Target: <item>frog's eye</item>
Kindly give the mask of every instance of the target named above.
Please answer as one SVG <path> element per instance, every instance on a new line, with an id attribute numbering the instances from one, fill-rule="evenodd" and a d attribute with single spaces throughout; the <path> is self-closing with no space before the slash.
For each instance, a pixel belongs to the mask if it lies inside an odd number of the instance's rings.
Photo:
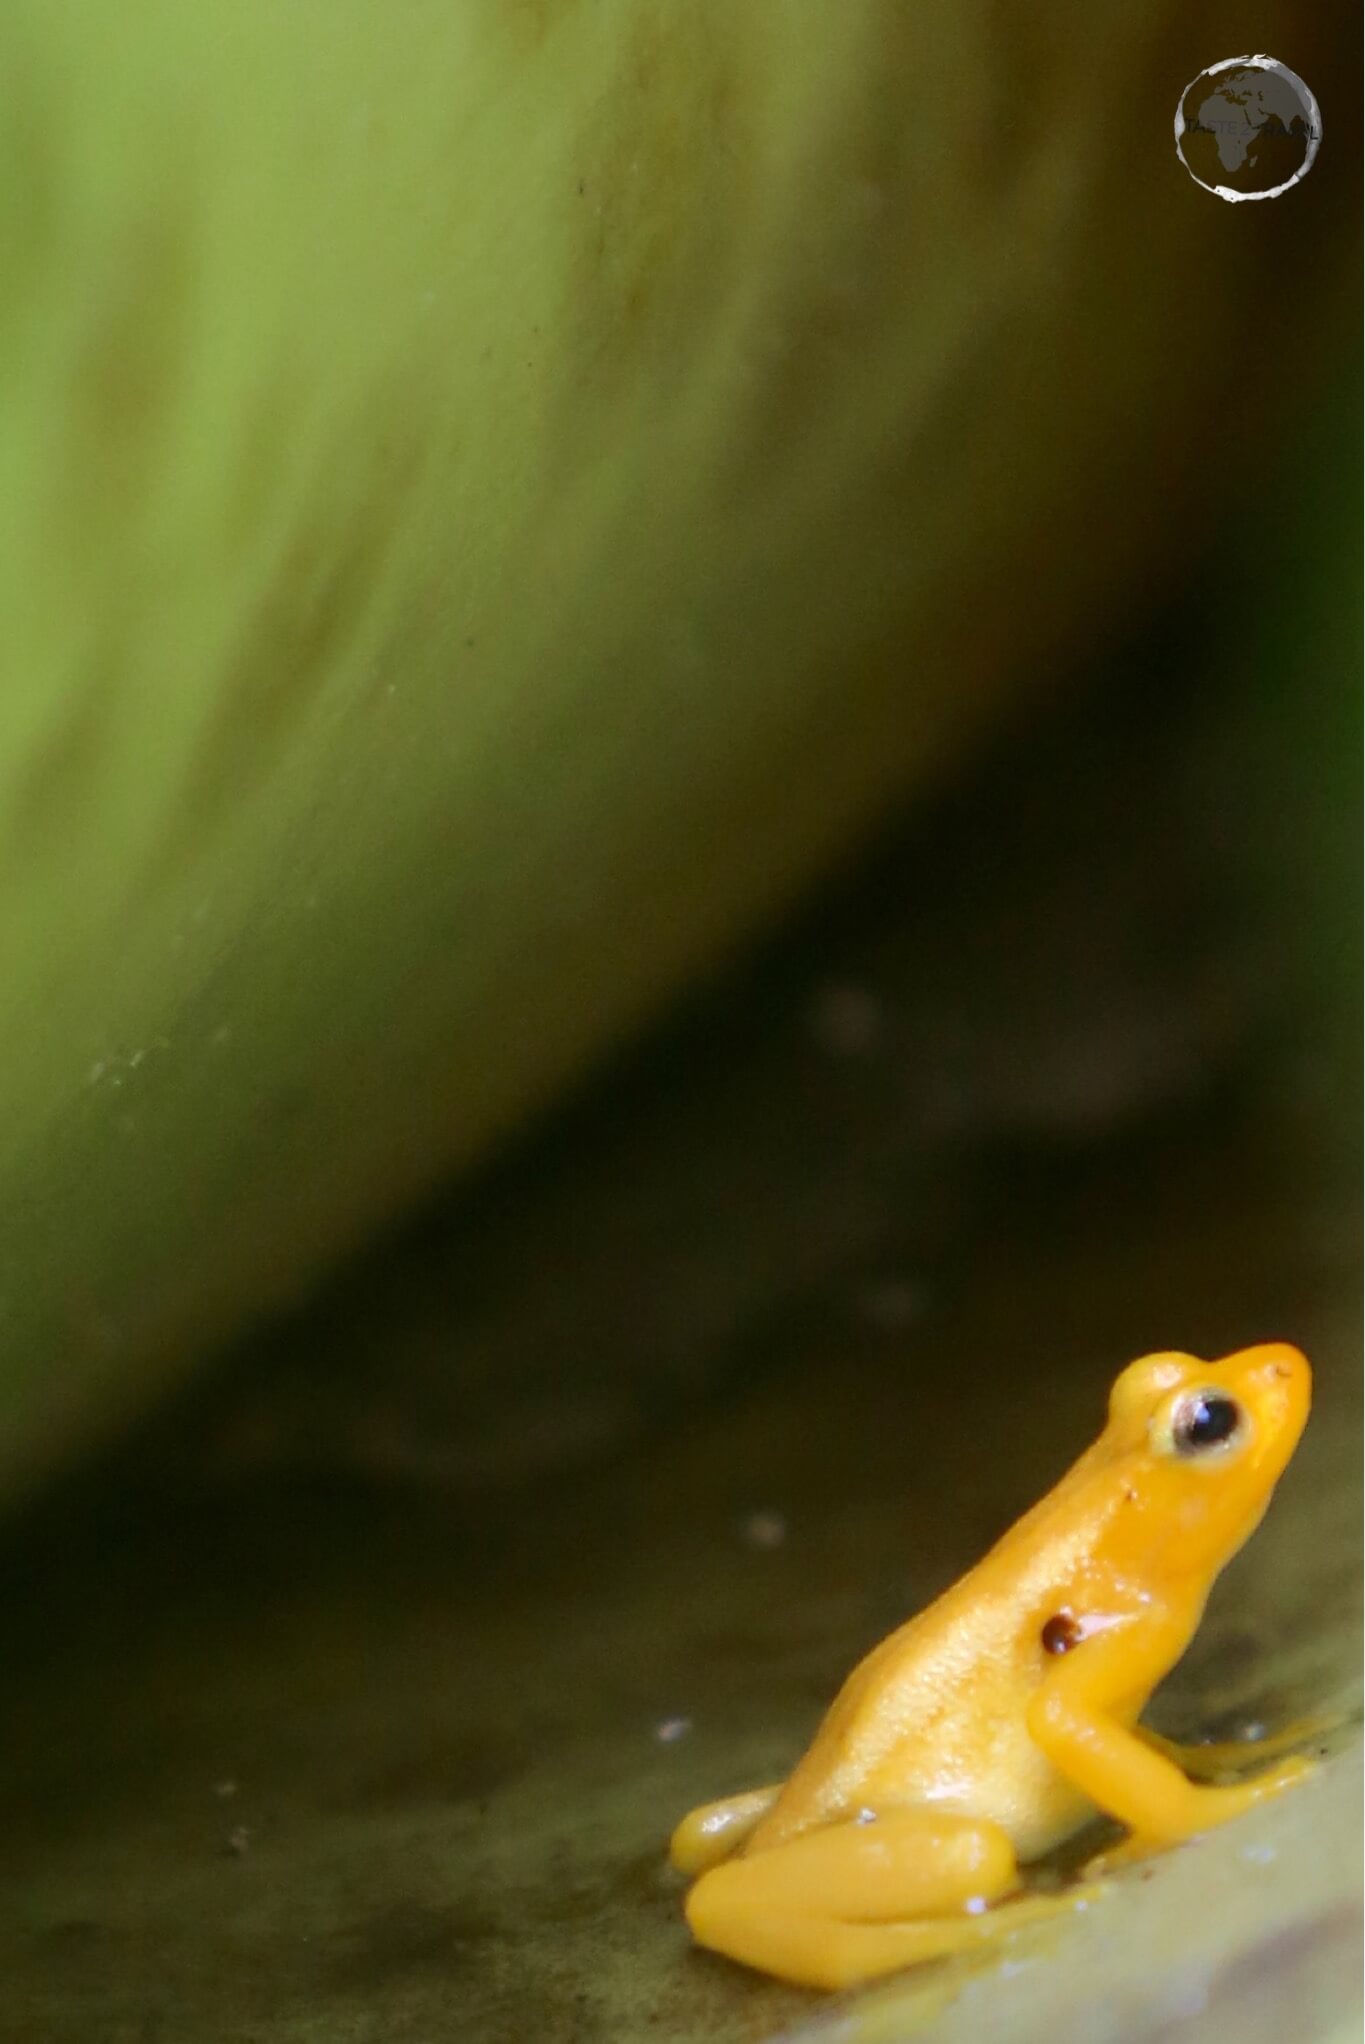
<path id="1" fill-rule="evenodd" d="M 1172 1415 L 1171 1438 L 1175 1448 L 1181 1455 L 1197 1455 L 1233 1442 L 1243 1428 L 1244 1418 L 1241 1406 L 1232 1398 L 1220 1391 L 1195 1391 L 1180 1400 Z"/>

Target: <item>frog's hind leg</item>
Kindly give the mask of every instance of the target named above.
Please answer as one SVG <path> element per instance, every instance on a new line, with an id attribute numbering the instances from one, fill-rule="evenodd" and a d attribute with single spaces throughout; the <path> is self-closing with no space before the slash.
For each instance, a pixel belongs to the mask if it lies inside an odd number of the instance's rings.
<path id="1" fill-rule="evenodd" d="M 731 1923 L 729 1943 L 717 1938 L 700 1939 L 746 1964 L 798 1986 L 833 1991 L 850 1988 L 915 1965 L 986 1946 L 1034 1922 L 1054 1917 L 1075 1904 L 1057 1895 L 1039 1895 L 1008 1901 L 977 1916 L 963 1915 L 875 1925 L 757 1911 Z"/>
<path id="2" fill-rule="evenodd" d="M 690 1875 L 700 1875 L 739 1851 L 775 1802 L 784 1784 L 778 1783 L 699 1806 L 682 1819 L 672 1836 L 669 1849 L 671 1862 L 678 1871 Z"/>
<path id="3" fill-rule="evenodd" d="M 697 1882 L 686 1901 L 687 1918 L 698 1943 L 795 1984 L 826 1989 L 841 1988 L 989 1941 L 1007 1930 L 1071 1905 L 1057 1896 L 1029 1898 L 992 1910 L 987 1906 L 1019 1885 L 1014 1851 L 1005 1831 L 991 1822 L 921 1810 L 885 1814 L 872 1822 L 834 1824 L 712 1869 Z"/>

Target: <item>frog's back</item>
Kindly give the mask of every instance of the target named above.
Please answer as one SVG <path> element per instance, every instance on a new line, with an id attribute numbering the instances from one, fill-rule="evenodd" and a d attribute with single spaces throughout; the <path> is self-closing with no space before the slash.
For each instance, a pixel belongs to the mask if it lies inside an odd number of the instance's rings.
<path id="1" fill-rule="evenodd" d="M 1069 1602 L 1087 1602 L 1084 1586 L 1095 1579 L 1108 1511 L 1109 1486 L 1087 1500 L 1089 1455 L 960 1582 L 884 1641 L 854 1669 L 752 1844 L 758 1850 L 811 1827 L 887 1808 L 923 1803 L 991 1819 L 1006 1827 L 1023 1858 L 1044 1850 L 1083 1821 L 1089 1806 L 1058 1778 L 1027 1732 L 1027 1707 L 1050 1662 L 1043 1629 Z"/>

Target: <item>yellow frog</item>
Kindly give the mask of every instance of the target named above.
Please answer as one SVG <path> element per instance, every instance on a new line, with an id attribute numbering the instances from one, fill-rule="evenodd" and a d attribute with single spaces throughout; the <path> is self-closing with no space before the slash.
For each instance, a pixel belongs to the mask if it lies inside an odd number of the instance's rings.
<path id="1" fill-rule="evenodd" d="M 1102 1811 L 1131 1832 L 1102 1868 L 1204 1832 L 1301 1779 L 1310 1765 L 1297 1756 L 1236 1785 L 1194 1785 L 1184 1772 L 1226 1768 L 1227 1748 L 1177 1748 L 1136 1724 L 1150 1694 L 1190 1644 L 1215 1577 L 1256 1528 L 1307 1421 L 1312 1373 L 1291 1345 L 1252 1347 L 1212 1365 L 1180 1352 L 1150 1355 L 1128 1366 L 1113 1385 L 1104 1433 L 1062 1480 L 953 1588 L 882 1643 L 850 1675 L 802 1761 L 786 1782 L 701 1807 L 682 1820 L 670 1844 L 674 1866 L 697 1878 L 686 1899 L 686 1916 L 697 1942 L 790 1982 L 832 1990 L 976 1944 L 1024 1921 L 1074 1905 L 1063 1895 L 1019 1897 L 1019 1864 L 1043 1855 Z"/>

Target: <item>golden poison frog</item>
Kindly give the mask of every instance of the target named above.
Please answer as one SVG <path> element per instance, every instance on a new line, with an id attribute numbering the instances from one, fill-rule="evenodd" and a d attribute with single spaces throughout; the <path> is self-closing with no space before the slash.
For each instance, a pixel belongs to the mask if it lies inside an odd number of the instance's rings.
<path id="1" fill-rule="evenodd" d="M 1227 1747 L 1178 1748 L 1137 1724 L 1151 1693 L 1190 1645 L 1215 1578 L 1256 1528 L 1308 1418 L 1312 1372 L 1296 1348 L 1275 1343 L 1246 1349 L 1212 1365 L 1180 1352 L 1150 1355 L 1126 1367 L 1113 1386 L 1105 1430 L 1059 1484 L 945 1595 L 886 1639 L 854 1670 L 789 1779 L 695 1809 L 672 1836 L 672 1863 L 695 1880 L 686 1898 L 686 1917 L 698 1943 L 793 1983 L 832 1990 L 985 1942 L 1025 1922 L 1074 1906 L 1074 1894 L 1021 1894 L 1020 1866 L 1045 1854 L 1102 1812 L 1130 1834 L 1093 1872 L 1206 1832 L 1303 1778 L 1310 1764 L 1297 1755 L 1236 1784 L 1193 1783 L 1188 1776 L 1227 1768 Z"/>

